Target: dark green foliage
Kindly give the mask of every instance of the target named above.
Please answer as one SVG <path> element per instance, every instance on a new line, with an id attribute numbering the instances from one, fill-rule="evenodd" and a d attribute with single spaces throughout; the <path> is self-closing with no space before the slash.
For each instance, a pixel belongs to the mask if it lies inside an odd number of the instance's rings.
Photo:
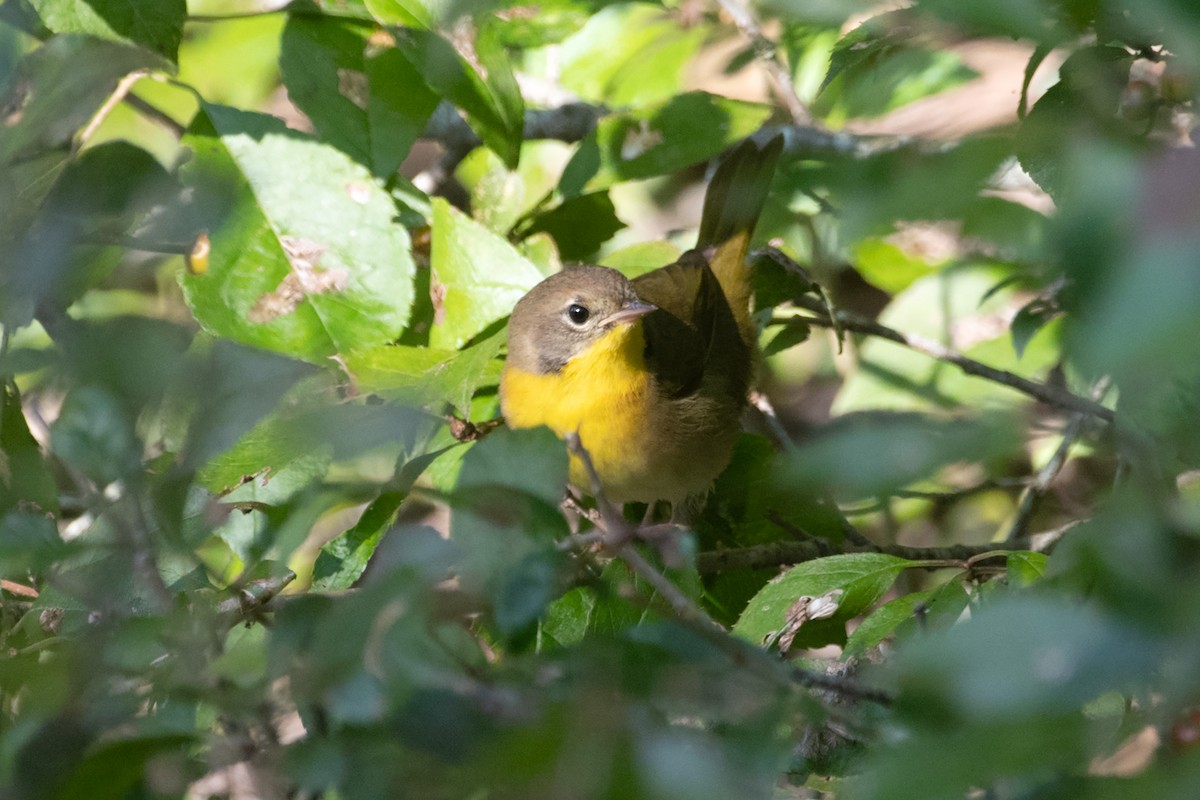
<path id="1" fill-rule="evenodd" d="M 0 798 L 144 800 L 179 797 L 696 800 L 738 798 L 1190 798 L 1195 795 L 1200 694 L 1200 359 L 1200 159 L 1190 147 L 1200 83 L 1200 20 L 1194 0 L 927 0 L 845 27 L 874 3 L 750 2 L 766 38 L 749 42 L 713 4 L 568 0 L 305 0 L 263 15 L 258 4 L 205 0 L 6 0 L 0 11 Z M 526 290 L 565 263 L 590 258 L 636 276 L 673 260 L 696 241 L 698 183 L 724 151 L 765 126 L 786 144 L 755 239 L 755 318 L 762 325 L 759 403 L 712 493 L 672 510 L 687 526 L 650 525 L 665 509 L 606 508 L 603 498 L 564 502 L 568 453 L 551 433 L 495 427 L 507 313 Z M 954 98 L 972 78 L 963 47 L 1018 41 L 1007 123 L 945 141 L 852 134 Z"/>

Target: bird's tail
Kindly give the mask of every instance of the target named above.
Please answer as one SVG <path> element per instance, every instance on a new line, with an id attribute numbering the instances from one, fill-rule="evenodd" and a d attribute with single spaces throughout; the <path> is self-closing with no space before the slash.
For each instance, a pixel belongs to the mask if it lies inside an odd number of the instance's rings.
<path id="1" fill-rule="evenodd" d="M 709 262 L 738 323 L 743 339 L 752 344 L 756 336 L 750 316 L 750 274 L 746 260 L 751 238 L 766 199 L 783 146 L 783 136 L 776 135 L 764 143 L 754 137 L 748 138 L 730 152 L 717 168 L 708 186 L 701 219 L 697 248 L 706 251 L 712 249 Z"/>

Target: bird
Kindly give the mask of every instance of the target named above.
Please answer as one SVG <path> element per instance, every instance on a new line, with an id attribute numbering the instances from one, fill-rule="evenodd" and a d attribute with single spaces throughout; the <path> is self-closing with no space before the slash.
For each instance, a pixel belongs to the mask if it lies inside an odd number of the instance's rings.
<path id="1" fill-rule="evenodd" d="M 613 269 L 594 265 L 571 266 L 542 280 L 516 303 L 508 323 L 507 354 L 500 381 L 501 414 L 510 428 L 548 427 L 563 439 L 575 436 L 593 467 L 604 497 L 614 504 L 667 502 L 676 510 L 704 496 L 731 458 L 756 366 L 756 328 L 751 316 L 749 246 L 782 150 L 782 137 L 748 137 L 719 163 L 707 187 L 696 246 L 671 263 L 632 279 Z M 569 482 L 584 493 L 595 493 L 584 456 L 576 450 L 570 457 Z"/>

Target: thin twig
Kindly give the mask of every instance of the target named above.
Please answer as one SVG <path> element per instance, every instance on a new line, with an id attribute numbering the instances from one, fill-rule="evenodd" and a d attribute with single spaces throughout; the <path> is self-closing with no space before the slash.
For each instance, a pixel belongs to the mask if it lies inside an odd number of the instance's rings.
<path id="1" fill-rule="evenodd" d="M 607 549 L 617 551 L 633 539 L 635 534 L 619 510 L 607 499 L 600 478 L 589 453 L 583 445 L 578 434 L 573 432 L 565 437 L 568 452 L 583 464 L 588 475 L 592 493 L 603 522 L 606 534 L 604 542 Z"/>
<path id="2" fill-rule="evenodd" d="M 718 0 L 721 7 L 730 17 L 739 30 L 750 40 L 758 58 L 770 78 L 774 83 L 781 101 L 787 109 L 792 121 L 798 125 L 813 125 L 813 117 L 810 110 L 799 98 L 789 69 L 779 57 L 777 44 L 765 36 L 750 9 L 740 0 Z"/>
<path id="3" fill-rule="evenodd" d="M 229 617 L 233 624 L 244 622 L 249 623 L 260 619 L 269 604 L 290 584 L 297 578 L 296 574 L 290 571 L 281 577 L 256 580 L 235 588 L 236 596 L 225 600 L 218 604 L 217 609 L 218 614 Z"/>
<path id="4" fill-rule="evenodd" d="M 454 171 L 461 160 L 475 148 L 482 145 L 482 140 L 453 105 L 443 102 L 434 110 L 422 134 L 422 138 L 436 140 L 446 149 L 439 161 L 412 181 L 424 191 L 430 191 L 425 187 L 437 187 L 443 184 Z M 523 127 L 523 140 L 555 140 L 570 143 L 582 140 L 594 129 L 599 119 L 609 112 L 604 106 L 575 102 L 548 109 L 531 109 L 526 112 Z"/>
<path id="5" fill-rule="evenodd" d="M 851 679 L 841 676 L 797 667 L 792 669 L 792 677 L 798 683 L 808 687 L 828 691 L 852 698 L 871 702 L 885 706 L 889 706 L 894 702 L 894 698 L 888 693 L 882 690 L 862 685 Z"/>
<path id="6" fill-rule="evenodd" d="M 939 151 L 946 145 L 919 142 L 910 137 L 853 134 L 845 131 L 830 131 L 812 124 L 791 123 L 766 126 L 763 134 L 783 134 L 785 154 L 795 157 L 816 157 L 824 155 L 834 155 L 862 158 L 915 145 Z M 583 140 L 594 130 L 599 120 L 613 112 L 607 106 L 583 102 L 571 102 L 548 108 L 526 110 L 523 126 L 523 140 L 551 140 L 572 143 Z M 444 102 L 435 109 L 421 135 L 422 139 L 437 141 L 446 149 L 440 169 L 452 172 L 461 158 L 482 144 L 482 140 L 456 108 Z"/>
<path id="7" fill-rule="evenodd" d="M 752 390 L 749 396 L 750 405 L 759 412 L 763 419 L 776 444 L 782 449 L 794 449 L 796 446 L 791 437 L 780 421 L 777 413 L 769 398 L 766 394 L 758 390 Z"/>
<path id="8" fill-rule="evenodd" d="M 1038 473 L 1033 481 L 1026 488 L 1020 499 L 1018 510 L 1006 537 L 1006 542 L 1010 543 L 1026 538 L 1029 525 L 1036 510 L 1041 501 L 1049 491 L 1050 485 L 1058 475 L 1065 464 L 1070 450 L 1082 433 L 1089 418 L 1086 414 L 1077 412 L 1071 416 L 1063 431 L 1061 440 L 1053 455 Z M 1111 385 L 1111 379 L 1105 375 L 1095 383 L 1090 394 L 1093 401 L 1102 400 Z"/>
<path id="9" fill-rule="evenodd" d="M 187 128 L 165 112 L 138 96 L 130 93 L 123 98 L 123 102 L 148 119 L 165 129 L 176 138 L 182 138 Z"/>
<path id="10" fill-rule="evenodd" d="M 72 152 L 76 154 L 107 118 L 112 111 L 128 94 L 136 83 L 151 74 L 148 69 L 138 69 L 126 75 L 119 80 L 114 90 L 94 114 L 84 128 L 77 134 L 72 143 Z"/>
<path id="11" fill-rule="evenodd" d="M 150 536 L 149 522 L 139 497 L 127 496 L 123 498 L 126 505 L 132 508 L 132 519 L 126 519 L 126 525 L 117 525 L 118 533 L 126 540 L 132 551 L 131 555 L 135 574 L 159 606 L 158 611 L 163 612 L 169 609 L 174 601 L 174 595 L 167 586 L 160 571 L 153 543 Z"/>
<path id="12" fill-rule="evenodd" d="M 797 322 L 825 327 L 840 326 L 844 329 L 875 336 L 904 346 L 940 361 L 954 365 L 967 374 L 1002 384 L 1051 406 L 1092 416 L 1108 422 L 1115 421 L 1115 412 L 1097 402 L 1051 385 L 1031 380 L 1006 370 L 994 368 L 923 336 L 903 333 L 874 321 L 843 310 L 837 310 L 831 319 L 820 302 L 814 298 L 801 297 L 792 299 L 796 305 L 817 315 L 775 319 L 778 324 L 793 324 Z"/>
<path id="13" fill-rule="evenodd" d="M 565 438 L 569 452 L 581 460 L 592 484 L 593 493 L 607 529 L 602 542 L 665 601 L 679 621 L 702 636 L 736 663 L 743 665 L 765 679 L 775 683 L 785 680 L 793 680 L 804 685 L 821 688 L 874 702 L 891 703 L 890 697 L 878 691 L 839 679 L 829 680 L 830 676 L 796 667 L 788 674 L 781 675 L 779 664 L 763 650 L 733 636 L 646 559 L 634 546 L 632 541 L 637 535 L 614 506 L 605 498 L 600 479 L 588 452 L 583 446 L 577 434 L 570 434 Z"/>
<path id="14" fill-rule="evenodd" d="M 697 571 L 703 575 L 738 570 L 762 569 L 802 563 L 833 555 L 870 552 L 887 554 L 918 562 L 931 568 L 944 566 L 948 563 L 960 564 L 966 569 L 971 559 L 985 553 L 1024 549 L 1029 547 L 998 546 L 994 543 L 982 545 L 954 545 L 939 547 L 919 547 L 900 545 L 836 546 L 824 539 L 811 537 L 806 539 L 774 542 L 742 548 L 722 549 L 700 553 L 697 560 Z"/>
<path id="15" fill-rule="evenodd" d="M 897 490 L 889 493 L 886 498 L 879 498 L 867 504 L 842 509 L 843 513 L 857 515 L 880 511 L 889 498 L 926 500 L 934 502 L 952 502 L 984 492 L 1001 489 L 1025 488 L 1033 482 L 1033 478 L 1021 477 L 1019 478 L 990 478 L 963 488 L 943 491 Z"/>

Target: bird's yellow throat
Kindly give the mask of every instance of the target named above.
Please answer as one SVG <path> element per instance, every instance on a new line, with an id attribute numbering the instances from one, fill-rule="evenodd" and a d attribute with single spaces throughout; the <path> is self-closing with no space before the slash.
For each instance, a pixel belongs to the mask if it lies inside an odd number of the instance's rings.
<path id="1" fill-rule="evenodd" d="M 608 492 L 615 498 L 638 495 L 637 487 L 629 486 L 645 469 L 641 452 L 648 444 L 646 427 L 653 421 L 650 375 L 644 361 L 645 342 L 641 319 L 614 327 L 581 353 L 567 362 L 558 373 L 535 374 L 514 368 L 507 369 L 502 378 L 501 394 L 504 399 L 504 414 L 510 426 L 517 428 L 548 427 L 561 437 L 577 432 Z M 591 487 L 585 466 L 573 455 L 570 466 L 570 480 L 576 487 Z"/>

